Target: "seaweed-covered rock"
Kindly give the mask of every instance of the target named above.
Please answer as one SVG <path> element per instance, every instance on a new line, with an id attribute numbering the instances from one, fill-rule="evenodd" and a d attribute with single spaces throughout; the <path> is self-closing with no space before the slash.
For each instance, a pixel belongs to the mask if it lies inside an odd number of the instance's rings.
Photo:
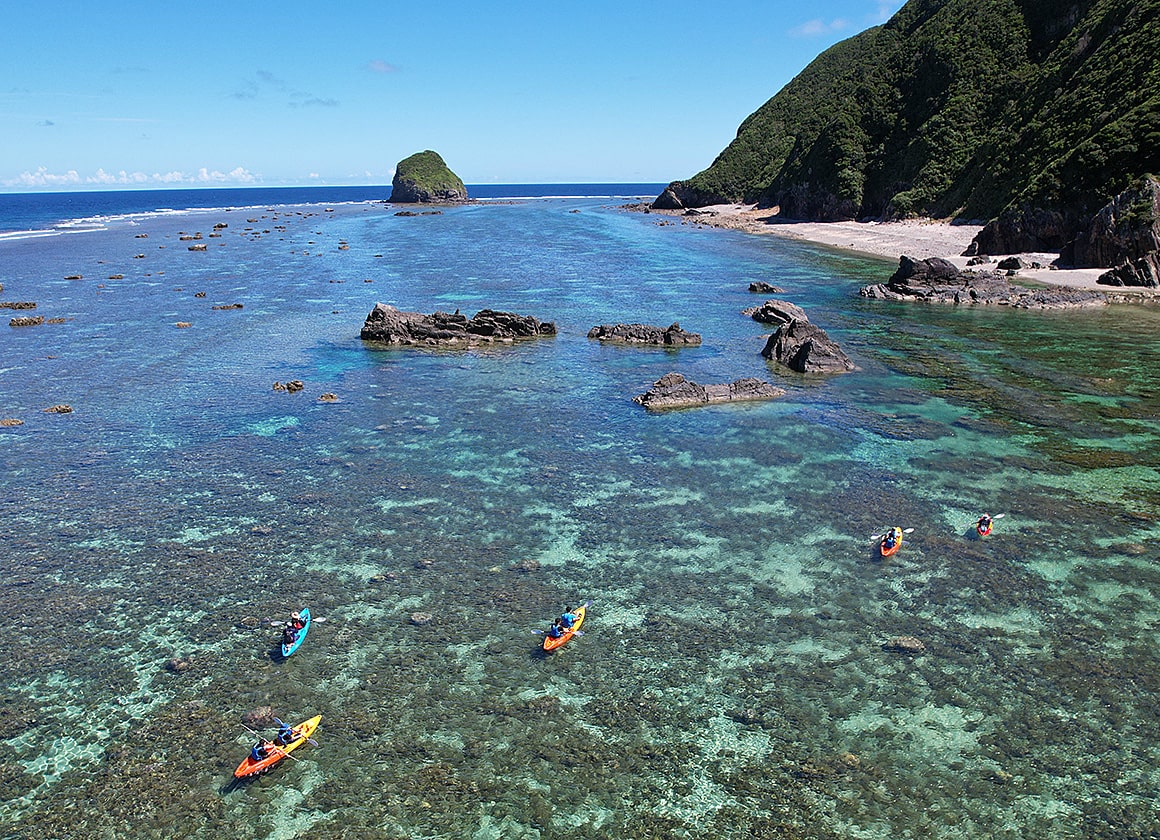
<path id="1" fill-rule="evenodd" d="M 703 405 L 736 401 L 764 400 L 776 398 L 784 394 L 784 390 L 757 378 L 743 378 L 727 384 L 700 385 L 675 372 L 667 374 L 655 382 L 652 388 L 632 400 L 648 409 L 686 408 Z"/>
<path id="2" fill-rule="evenodd" d="M 588 338 L 610 343 L 620 344 L 666 346 L 699 346 L 702 342 L 701 335 L 684 331 L 676 321 L 667 328 L 642 324 L 595 325 L 587 334 Z"/>
<path id="3" fill-rule="evenodd" d="M 807 321 L 795 319 L 782 324 L 768 340 L 761 355 L 802 373 L 841 373 L 855 370 L 856 366 L 838 345 L 822 329 Z"/>
<path id="4" fill-rule="evenodd" d="M 387 304 L 377 303 L 365 320 L 359 336 L 364 340 L 395 346 L 469 347 L 478 344 L 511 342 L 515 340 L 555 336 L 556 328 L 554 322 L 542 322 L 534 317 L 487 309 L 477 312 L 471 319 L 457 312 L 450 314 L 438 311 L 430 315 L 403 311 Z"/>

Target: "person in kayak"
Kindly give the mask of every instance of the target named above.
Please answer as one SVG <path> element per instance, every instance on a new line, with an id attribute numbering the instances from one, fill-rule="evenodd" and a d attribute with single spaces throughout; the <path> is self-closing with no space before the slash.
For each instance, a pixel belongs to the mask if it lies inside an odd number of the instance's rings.
<path id="1" fill-rule="evenodd" d="M 298 638 L 298 630 L 293 623 L 288 621 L 283 631 L 282 642 L 285 645 L 289 646 L 294 644 Z"/>
<path id="2" fill-rule="evenodd" d="M 547 632 L 547 637 L 554 639 L 558 639 L 564 635 L 564 631 L 557 619 L 557 621 L 553 623 Z"/>
<path id="3" fill-rule="evenodd" d="M 989 514 L 985 514 L 980 517 L 977 523 L 977 530 L 981 533 L 986 533 L 991 530 L 993 523 L 993 519 Z"/>
<path id="4" fill-rule="evenodd" d="M 897 544 L 898 536 L 898 528 L 891 528 L 884 536 L 882 544 L 884 548 L 888 549 L 892 548 Z"/>
<path id="5" fill-rule="evenodd" d="M 300 630 L 305 626 L 305 622 L 301 617 L 299 612 L 296 611 L 292 613 L 289 624 L 294 627 L 295 630 Z"/>
<path id="6" fill-rule="evenodd" d="M 287 745 L 297 738 L 293 727 L 285 723 L 278 718 L 273 718 L 280 728 L 275 738 L 276 743 L 283 746 Z"/>
<path id="7" fill-rule="evenodd" d="M 251 757 L 255 762 L 259 762 L 268 757 L 270 749 L 270 744 L 264 740 L 259 740 L 252 749 L 251 753 Z"/>
<path id="8" fill-rule="evenodd" d="M 566 631 L 572 629 L 573 626 L 577 618 L 576 614 L 571 612 L 565 612 L 556 620 L 561 628 Z"/>

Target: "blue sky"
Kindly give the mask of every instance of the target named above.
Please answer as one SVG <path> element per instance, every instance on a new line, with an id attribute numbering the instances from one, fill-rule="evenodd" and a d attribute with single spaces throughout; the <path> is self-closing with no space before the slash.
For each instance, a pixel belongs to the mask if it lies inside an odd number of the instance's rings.
<path id="1" fill-rule="evenodd" d="M 663 182 L 696 174 L 730 142 L 740 123 L 830 45 L 891 17 L 903 0 L 595 0 L 579 3 L 422 1 L 193 3 L 44 1 L 7 4 L 0 20 L 0 191 L 217 186 L 390 183 L 396 162 L 416 151 L 434 148 L 466 183 Z"/>

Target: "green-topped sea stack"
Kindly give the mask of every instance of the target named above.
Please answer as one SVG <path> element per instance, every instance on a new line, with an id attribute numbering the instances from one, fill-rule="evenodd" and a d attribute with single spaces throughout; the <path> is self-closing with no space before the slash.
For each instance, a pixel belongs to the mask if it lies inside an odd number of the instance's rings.
<path id="1" fill-rule="evenodd" d="M 392 184 L 391 203 L 463 202 L 468 198 L 467 190 L 462 180 L 448 168 L 441 156 L 433 151 L 427 150 L 410 156 L 398 163 Z"/>
<path id="2" fill-rule="evenodd" d="M 1147 205 L 1147 175 L 1160 173 L 1160 76 L 1156 49 L 1160 36 L 1160 0 L 909 0 L 891 20 L 831 47 L 741 124 L 736 137 L 708 168 L 687 180 L 672 182 L 654 204 L 661 210 L 740 202 L 778 209 L 785 218 L 818 221 L 920 217 L 992 222 L 976 244 L 983 253 L 1059 251 L 1079 264 L 1097 264 L 1089 238 L 1096 217 L 1119 195 L 1121 207 Z M 1108 248 L 1098 243 L 1098 265 L 1137 258 L 1142 248 Z M 1154 218 L 1131 219 L 1131 232 L 1156 230 Z M 1114 206 L 1104 216 L 1120 218 Z"/>

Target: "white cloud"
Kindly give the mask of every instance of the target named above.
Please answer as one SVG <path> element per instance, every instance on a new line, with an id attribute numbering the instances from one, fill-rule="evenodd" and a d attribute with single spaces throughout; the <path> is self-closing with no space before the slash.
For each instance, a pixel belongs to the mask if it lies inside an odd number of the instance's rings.
<path id="1" fill-rule="evenodd" d="M 381 59 L 374 59 L 367 63 L 366 68 L 372 72 L 383 74 L 388 74 L 398 72 L 399 68 Z"/>
<path id="2" fill-rule="evenodd" d="M 61 174 L 53 173 L 43 166 L 32 172 L 24 172 L 15 178 L 0 181 L 3 186 L 29 188 L 75 186 L 127 186 L 201 184 L 209 183 L 236 184 L 252 184 L 261 182 L 259 178 L 240 165 L 226 173 L 202 167 L 196 174 L 192 175 L 175 170 L 163 173 L 130 172 L 126 170 L 111 172 L 99 167 L 92 175 L 82 176 L 74 169 Z"/>
<path id="3" fill-rule="evenodd" d="M 812 19 L 790 30 L 790 34 L 799 37 L 811 37 L 841 32 L 851 28 L 850 21 L 842 18 L 837 18 L 827 22 L 821 19 Z"/>

